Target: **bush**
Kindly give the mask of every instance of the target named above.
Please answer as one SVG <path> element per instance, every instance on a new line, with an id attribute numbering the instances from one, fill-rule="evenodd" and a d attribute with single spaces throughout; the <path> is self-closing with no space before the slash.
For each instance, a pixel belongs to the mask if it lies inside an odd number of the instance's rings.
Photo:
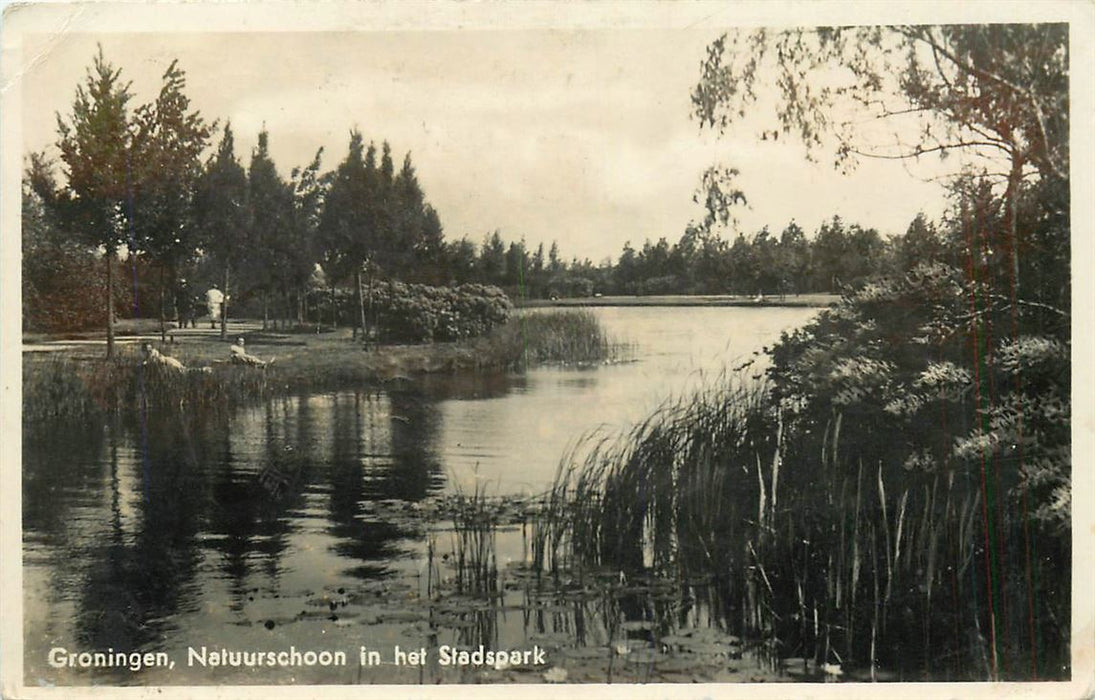
<path id="1" fill-rule="evenodd" d="M 382 285 L 373 295 L 372 304 L 380 337 L 388 341 L 413 342 L 450 341 L 480 336 L 505 323 L 513 306 L 501 289 L 489 285 L 467 284 L 456 287 L 435 287 L 394 282 Z"/>
<path id="2" fill-rule="evenodd" d="M 106 320 L 106 282 L 103 259 L 88 249 L 75 244 L 60 244 L 49 246 L 40 246 L 24 255 L 22 300 L 23 310 L 23 330 L 28 331 L 58 332 L 75 331 L 104 326 Z M 122 318 L 132 307 L 132 288 L 123 268 L 119 265 L 114 280 L 115 313 Z"/>

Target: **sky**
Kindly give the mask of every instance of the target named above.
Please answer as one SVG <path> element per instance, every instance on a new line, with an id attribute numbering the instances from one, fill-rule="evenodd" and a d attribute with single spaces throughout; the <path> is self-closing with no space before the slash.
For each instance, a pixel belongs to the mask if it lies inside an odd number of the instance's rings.
<path id="1" fill-rule="evenodd" d="M 134 106 L 153 99 L 163 73 L 174 58 L 187 73 L 191 104 L 209 119 L 231 122 L 245 165 L 260 129 L 268 128 L 272 154 L 283 175 L 309 162 L 319 146 L 324 148 L 323 168 L 332 170 L 345 155 L 351 128 L 359 128 L 367 140 L 389 141 L 398 163 L 409 151 L 428 200 L 437 209 L 449 240 L 465 236 L 476 242 L 497 228 L 506 240 L 524 238 L 530 247 L 556 240 L 564 257 L 616 258 L 627 240 L 638 248 L 645 239 L 675 241 L 704 211 L 692 200 L 707 166 L 720 164 L 737 168 L 749 205 L 736 213 L 742 230 L 749 234 L 766 225 L 777 232 L 793 219 L 810 234 L 833 214 L 889 234 L 901 233 L 919 210 L 938 217 L 945 205 L 943 191 L 926 164 L 885 161 L 865 161 L 849 176 L 833 170 L 830 156 L 810 164 L 800 143 L 785 138 L 777 143 L 757 139 L 759 128 L 772 126 L 759 111 L 741 127 L 718 138 L 691 117 L 690 91 L 698 80 L 706 46 L 721 30 L 695 26 L 670 29 L 566 29 L 204 33 L 200 32 L 85 33 L 72 31 L 24 35 L 21 79 L 24 152 L 46 148 L 56 157 L 56 113 L 69 114 L 75 92 L 100 43 L 106 56 L 132 84 Z"/>

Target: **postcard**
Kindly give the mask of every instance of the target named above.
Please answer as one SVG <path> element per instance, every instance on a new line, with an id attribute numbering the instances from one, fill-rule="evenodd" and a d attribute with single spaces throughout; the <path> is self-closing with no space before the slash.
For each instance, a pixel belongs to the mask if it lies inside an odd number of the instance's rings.
<path id="1" fill-rule="evenodd" d="M 1089 697 L 1093 687 L 1092 434 L 1090 354 L 1093 10 L 1091 4 L 661 3 L 33 3 L 6 7 L 3 26 L 3 542 L 3 697 L 409 697 L 520 692 L 690 697 L 847 696 Z"/>

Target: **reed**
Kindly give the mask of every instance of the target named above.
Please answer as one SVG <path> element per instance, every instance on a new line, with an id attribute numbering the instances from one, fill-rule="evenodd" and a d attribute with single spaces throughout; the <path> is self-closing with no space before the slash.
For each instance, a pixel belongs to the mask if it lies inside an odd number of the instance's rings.
<path id="1" fill-rule="evenodd" d="M 545 364 L 589 365 L 625 359 L 629 350 L 626 346 L 609 338 L 594 313 L 587 310 L 564 310 L 560 311 L 526 313 L 513 317 L 481 341 L 480 347 L 492 363 L 516 369 Z"/>
<path id="2" fill-rule="evenodd" d="M 79 360 L 59 354 L 25 359 L 23 367 L 23 424 L 30 433 L 37 429 L 50 430 L 58 424 L 100 421 L 109 415 L 135 411 L 150 405 L 161 409 L 200 412 L 231 408 L 266 396 L 271 388 L 266 374 L 246 368 L 226 365 L 205 371 L 177 372 L 143 364 L 138 351 L 125 347 L 114 360 Z"/>
<path id="3" fill-rule="evenodd" d="M 990 562 L 981 527 L 982 497 L 975 477 L 959 467 L 910 474 L 903 466 L 870 463 L 845 446 L 864 438 L 838 414 L 821 426 L 788 421 L 761 385 L 725 376 L 695 394 L 669 402 L 622 436 L 591 435 L 564 460 L 533 524 L 534 563 L 545 570 L 613 567 L 626 572 L 651 572 L 671 578 L 713 577 L 728 630 L 752 640 L 756 655 L 775 669 L 785 657 L 810 659 L 814 669 L 857 669 L 872 680 L 885 670 L 907 679 L 1028 677 L 1032 655 L 1048 651 L 1029 648 L 1017 617 L 1026 609 L 1021 569 L 995 568 L 998 579 L 985 584 Z M 1009 520 L 1007 534 L 1018 542 L 1023 524 L 1019 517 Z M 990 601 L 986 594 L 990 584 L 998 599 Z M 1011 618 L 995 612 L 1011 608 Z"/>
<path id="4" fill-rule="evenodd" d="M 482 597 L 495 597 L 499 591 L 499 578 L 495 544 L 496 532 L 498 525 L 497 510 L 488 498 L 486 487 L 477 479 L 471 492 L 466 492 L 456 486 L 456 494 L 450 509 L 455 543 L 454 551 L 457 593 Z"/>

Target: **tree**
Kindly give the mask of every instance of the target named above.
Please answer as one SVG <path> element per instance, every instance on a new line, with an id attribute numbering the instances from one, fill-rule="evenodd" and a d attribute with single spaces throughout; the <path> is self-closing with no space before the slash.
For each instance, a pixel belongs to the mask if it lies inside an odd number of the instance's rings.
<path id="1" fill-rule="evenodd" d="M 834 216 L 831 220 L 823 223 L 815 236 L 812 248 L 811 266 L 814 276 L 813 283 L 814 289 L 836 294 L 850 280 L 846 279 L 844 262 L 848 253 L 849 245 L 848 237 L 842 221 L 839 216 Z"/>
<path id="2" fill-rule="evenodd" d="M 400 274 L 410 261 L 410 250 L 413 234 L 400 226 L 404 223 L 396 188 L 394 166 L 389 143 L 385 140 L 382 144 L 380 162 L 373 184 L 372 195 L 375 207 L 374 214 L 376 218 L 376 236 L 370 260 L 380 272 L 390 279 Z M 407 190 L 417 189 L 417 180 L 402 183 Z M 415 198 L 416 194 L 410 194 L 407 203 L 411 206 L 421 206 L 421 199 L 413 204 L 409 201 Z M 412 220 L 414 215 L 409 215 L 407 219 Z"/>
<path id="3" fill-rule="evenodd" d="M 437 212 L 426 202 L 424 193 L 418 181 L 410 154 L 406 154 L 399 173 L 395 177 L 392 187 L 393 193 L 391 205 L 394 229 L 392 239 L 391 273 L 403 278 L 422 278 L 427 275 L 427 270 L 439 264 L 443 241 L 443 229 Z"/>
<path id="4" fill-rule="evenodd" d="M 174 60 L 163 75 L 163 85 L 155 101 L 136 110 L 133 166 L 141 195 L 135 198 L 134 213 L 137 248 L 142 252 L 149 254 L 160 268 L 159 315 L 161 339 L 166 339 L 165 308 L 167 286 L 176 289 L 176 272 L 181 262 L 194 255 L 197 245 L 196 228 L 192 219 L 191 201 L 201 168 L 200 156 L 207 146 L 211 130 L 198 111 L 189 111 L 189 101 L 184 92 L 186 85 L 185 74 Z M 170 297 L 174 306 L 174 292 Z"/>
<path id="5" fill-rule="evenodd" d="M 289 185 L 292 203 L 291 224 L 287 243 L 285 283 L 296 293 L 296 315 L 298 324 L 305 323 L 305 306 L 309 287 L 315 287 L 325 278 L 316 271 L 317 262 L 322 256 L 321 244 L 317 234 L 326 190 L 325 184 L 319 173 L 324 148 L 320 147 L 308 166 L 292 168 Z"/>
<path id="6" fill-rule="evenodd" d="M 560 257 L 557 241 L 553 240 L 549 249 L 548 260 L 548 270 L 551 275 L 555 275 L 562 271 L 565 266 Z"/>
<path id="7" fill-rule="evenodd" d="M 634 249 L 631 245 L 630 241 L 626 241 L 624 245 L 615 270 L 615 282 L 618 292 L 625 294 L 633 294 L 635 286 L 638 281 L 637 268 L 637 255 Z"/>
<path id="8" fill-rule="evenodd" d="M 340 280 L 352 275 L 359 312 L 354 325 L 355 333 L 359 322 L 364 337 L 367 337 L 364 299 L 362 295 L 362 271 L 367 262 L 373 261 L 379 248 L 383 221 L 375 147 L 371 145 L 366 149 L 360 131 L 352 130 L 347 156 L 327 178 L 327 190 L 321 214 L 318 221 L 317 234 L 325 254 L 323 263 L 331 281 Z"/>
<path id="9" fill-rule="evenodd" d="M 280 176 L 269 152 L 268 133 L 264 130 L 259 134 L 257 146 L 253 151 L 248 173 L 249 237 L 252 252 L 247 256 L 247 271 L 253 286 L 260 290 L 263 296 L 264 328 L 269 324 L 269 295 L 274 291 L 286 292 L 291 270 L 302 252 L 296 245 L 292 235 L 293 200 L 291 187 Z"/>
<path id="10" fill-rule="evenodd" d="M 909 224 L 904 235 L 895 241 L 894 262 L 897 273 L 904 273 L 910 271 L 919 263 L 934 263 L 938 261 L 942 262 L 944 257 L 944 242 L 935 225 L 921 211 Z"/>
<path id="11" fill-rule="evenodd" d="M 947 232 L 964 257 L 963 268 L 921 264 L 903 279 L 868 284 L 845 307 L 824 316 L 828 337 L 821 342 L 816 327 L 778 350 L 796 356 L 792 374 L 774 378 L 778 391 L 793 382 L 831 405 L 818 416 L 828 421 L 854 405 L 884 421 L 929 410 L 931 420 L 916 426 L 947 451 L 940 467 L 951 471 L 961 467 L 978 476 L 982 515 L 977 566 L 987 573 L 973 620 L 986 631 L 989 674 L 998 678 L 1009 663 L 1028 665 L 1037 678 L 1041 638 L 1069 638 L 1067 609 L 1045 609 L 1039 601 L 1055 597 L 1040 581 L 1069 573 L 1067 562 L 1037 559 L 1030 554 L 1039 541 L 1055 547 L 1068 538 L 1067 528 L 1046 525 L 1067 522 L 1070 514 L 1068 419 L 1069 310 L 1061 281 L 1069 255 L 1069 65 L 1067 25 L 987 25 L 854 27 L 744 32 L 720 37 L 710 45 L 692 96 L 696 115 L 704 125 L 723 131 L 754 108 L 760 95 L 776 91 L 775 115 L 762 134 L 796 133 L 812 158 L 833 140 L 835 166 L 852 168 L 857 158 L 912 159 L 955 156 L 980 169 L 954 178 L 949 186 L 957 205 Z M 880 237 L 870 229 L 837 230 L 835 224 L 818 234 L 815 263 L 850 275 L 871 265 Z M 903 385 L 893 381 L 892 370 L 912 360 L 927 363 L 927 349 L 943 342 L 956 351 L 950 361 L 924 366 Z M 926 452 L 905 464 L 915 470 L 934 463 Z M 825 391 L 824 383 L 833 378 L 855 384 Z M 949 406 L 942 390 L 957 392 L 958 406 Z M 893 402 L 880 404 L 881 390 L 895 390 Z M 946 408 L 946 428 L 940 428 L 939 412 Z M 833 252 L 845 250 L 839 265 Z M 1008 498 L 1019 508 L 1003 507 Z M 907 138 L 887 137 L 894 130 Z"/>
<path id="12" fill-rule="evenodd" d="M 504 285 L 505 267 L 505 246 L 497 229 L 494 232 L 484 237 L 480 252 L 478 267 L 479 278 L 484 284 Z"/>
<path id="13" fill-rule="evenodd" d="M 135 187 L 132 154 L 133 131 L 129 120 L 128 105 L 131 96 L 129 83 L 121 83 L 121 71 L 105 60 L 101 45 L 83 84 L 78 86 L 71 113 L 67 118 L 57 115 L 59 139 L 58 144 L 67 182 L 65 188 L 54 200 L 67 225 L 84 240 L 105 250 L 107 358 L 113 358 L 115 310 L 113 293 L 115 261 L 118 249 L 131 241 L 132 206 Z"/>
<path id="14" fill-rule="evenodd" d="M 809 244 L 801 227 L 793 221 L 781 233 L 779 242 L 777 267 L 780 281 L 780 291 L 782 295 L 791 290 L 797 294 L 801 292 L 806 278 L 809 259 Z"/>
<path id="15" fill-rule="evenodd" d="M 529 296 L 527 276 L 527 271 L 529 267 L 529 261 L 524 239 L 519 242 L 511 242 L 505 254 L 505 265 L 504 282 L 506 287 L 514 289 L 519 297 L 525 298 Z"/>
<path id="16" fill-rule="evenodd" d="M 107 291 L 95 249 L 81 241 L 62 226 L 54 206 L 58 191 L 50 162 L 41 153 L 31 153 L 24 174 L 22 192 L 22 301 L 24 330 L 71 331 L 101 325 L 103 313 L 102 297 Z M 113 291 L 115 303 L 125 303 L 132 289 L 119 279 Z"/>
<path id="17" fill-rule="evenodd" d="M 446 255 L 452 283 L 462 284 L 476 280 L 477 257 L 476 246 L 466 236 L 448 245 Z"/>
<path id="18" fill-rule="evenodd" d="M 221 271 L 224 299 L 220 322 L 221 339 L 226 338 L 228 309 L 233 270 L 238 270 L 251 246 L 247 174 L 235 155 L 233 131 L 227 123 L 216 153 L 207 163 L 197 183 L 193 204 L 201 248 L 215 260 Z"/>
<path id="19" fill-rule="evenodd" d="M 797 133 L 813 155 L 831 135 L 836 141 L 836 165 L 850 168 L 858 157 L 903 159 L 958 152 L 986 158 L 1004 187 L 1002 202 L 1006 238 L 995 245 L 1012 263 L 1011 304 L 1017 307 L 1023 274 L 1017 214 L 1023 181 L 1032 176 L 1051 183 L 1068 183 L 1068 27 L 1063 24 L 1023 25 L 984 24 L 943 26 L 829 27 L 780 31 L 759 30 L 723 35 L 709 46 L 700 81 L 691 94 L 696 116 L 704 125 L 723 131 L 747 112 L 758 99 L 758 79 L 769 70 L 780 93 L 776 109 L 777 131 Z M 913 143 L 872 140 L 870 135 L 884 132 L 864 127 L 865 118 L 894 126 L 917 137 Z M 1049 215 L 1067 216 L 1057 200 Z M 832 114 L 850 114 L 846 120 L 836 121 Z"/>
<path id="20" fill-rule="evenodd" d="M 753 237 L 751 255 L 753 287 L 758 294 L 773 293 L 778 292 L 780 286 L 778 248 L 778 241 L 772 236 L 766 226 Z"/>

